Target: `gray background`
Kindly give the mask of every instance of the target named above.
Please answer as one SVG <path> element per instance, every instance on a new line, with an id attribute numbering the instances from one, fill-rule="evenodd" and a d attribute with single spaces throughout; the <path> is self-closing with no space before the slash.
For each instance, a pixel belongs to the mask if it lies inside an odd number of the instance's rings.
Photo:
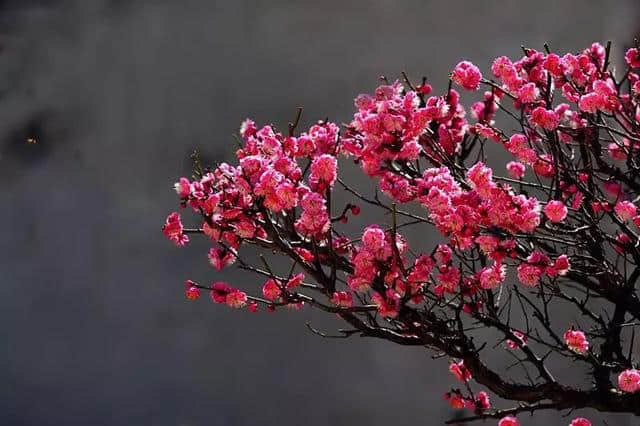
<path id="1" fill-rule="evenodd" d="M 206 298 L 194 304 L 183 300 L 182 281 L 188 277 L 206 282 L 217 277 L 206 263 L 203 242 L 178 251 L 159 232 L 165 216 L 177 206 L 171 185 L 179 175 L 188 173 L 190 150 L 199 148 L 206 162 L 231 159 L 234 145 L 231 135 L 246 116 L 283 125 L 292 117 L 296 105 L 305 105 L 304 125 L 328 115 L 339 122 L 349 120 L 354 95 L 375 88 L 377 75 L 397 76 L 404 69 L 417 78 L 424 74 L 442 92 L 448 71 L 462 58 L 474 61 L 487 73 L 491 59 L 502 54 L 519 57 L 521 43 L 540 48 L 545 40 L 559 50 L 579 50 L 595 40 L 612 39 L 621 50 L 636 35 L 640 8 L 637 1 L 438 2 L 416 1 L 156 1 L 89 0 L 68 2 L 0 0 L 0 193 L 2 197 L 0 251 L 0 425 L 396 425 L 437 424 L 452 414 L 441 395 L 453 383 L 444 361 L 431 361 L 427 352 L 368 340 L 324 340 L 309 333 L 303 324 L 310 319 L 327 328 L 336 324 L 309 312 L 250 315 L 210 304 Z M 523 419 L 523 425 L 567 424 L 570 419 L 554 415 Z M 222 276 L 240 286 L 254 284 L 251 277 L 232 271 Z M 636 419 L 614 418 L 608 424 L 637 425 Z M 25 144 L 27 137 L 36 137 L 36 145 Z"/>

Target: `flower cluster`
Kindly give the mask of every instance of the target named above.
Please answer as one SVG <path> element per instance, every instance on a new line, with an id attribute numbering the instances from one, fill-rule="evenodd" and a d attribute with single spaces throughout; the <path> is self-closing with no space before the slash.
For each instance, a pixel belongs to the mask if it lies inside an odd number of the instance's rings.
<path id="1" fill-rule="evenodd" d="M 294 226 L 304 238 L 325 239 L 330 225 L 330 219 L 326 204 L 326 192 L 331 190 L 337 178 L 338 128 L 335 124 L 321 122 L 311 127 L 308 132 L 296 137 L 285 137 L 268 125 L 258 129 L 252 121 L 248 120 L 242 124 L 240 133 L 245 145 L 235 153 L 240 165 L 236 166 L 224 163 L 192 181 L 183 177 L 174 185 L 183 207 L 189 206 L 204 218 L 200 229 L 218 246 L 210 249 L 208 256 L 211 265 L 219 271 L 235 262 L 238 256 L 238 251 L 243 241 L 267 238 L 269 215 L 291 211 L 299 206 L 302 211 Z M 162 232 L 179 246 L 189 242 L 178 213 L 172 213 L 167 220 Z M 214 300 L 221 303 L 224 294 L 224 303 L 234 307 L 244 307 L 246 301 L 241 292 L 234 292 L 219 283 L 211 291 Z M 310 174 L 306 180 L 298 161 L 310 158 Z M 310 261 L 304 248 L 298 250 L 301 261 Z M 192 299 L 199 293 L 189 288 L 186 296 Z"/>
<path id="2" fill-rule="evenodd" d="M 547 276 L 552 277 L 565 275 L 568 271 L 570 267 L 569 258 L 565 255 L 560 255 L 553 263 L 550 258 L 545 254 L 539 251 L 533 251 L 517 268 L 517 275 L 519 280 L 523 285 L 531 287 L 536 286 L 540 281 L 542 277 Z"/>
<path id="3" fill-rule="evenodd" d="M 174 186 L 182 208 L 190 208 L 198 218 L 193 227 L 184 228 L 180 214 L 170 213 L 161 231 L 174 245 L 185 246 L 192 234 L 204 234 L 211 242 L 206 258 L 217 272 L 234 265 L 262 276 L 254 294 L 219 280 L 206 287 L 188 279 L 183 290 L 188 300 L 197 300 L 206 289 L 214 302 L 255 312 L 260 304 L 270 310 L 311 306 L 336 315 L 350 325 L 341 333 L 377 337 L 406 345 L 426 347 L 455 360 L 448 367 L 463 389 L 453 389 L 444 396 L 453 408 L 473 410 L 477 418 L 500 418 L 498 426 L 518 426 L 521 408 L 490 412 L 489 393 L 472 391 L 474 379 L 504 399 L 512 399 L 509 389 L 516 387 L 534 412 L 540 400 L 570 408 L 582 408 L 594 390 L 571 389 L 571 397 L 564 398 L 565 386 L 555 382 L 542 351 L 554 351 L 594 372 L 595 390 L 609 396 L 597 409 L 628 412 L 629 400 L 640 393 L 640 376 L 621 330 L 640 321 L 640 304 L 634 291 L 640 272 L 640 212 L 640 53 L 636 46 L 625 53 L 626 70 L 621 78 L 609 69 L 609 48 L 596 43 L 580 52 L 563 54 L 524 48 L 524 56 L 515 60 L 503 56 L 493 60 L 490 80 L 470 61 L 461 61 L 452 69 L 449 88 L 442 95 L 431 95 L 432 87 L 424 81 L 416 86 L 403 73 L 404 81 L 385 82 L 372 93 L 356 97 L 354 115 L 343 128 L 322 120 L 296 136 L 297 122 L 290 124 L 286 136 L 271 125 L 259 126 L 247 119 L 240 127 L 241 146 L 235 153 L 235 162 L 203 170 L 198 163 L 193 178 L 182 177 Z M 531 382 L 514 383 L 484 362 L 485 348 L 507 347 L 522 366 L 539 370 Z M 341 157 L 355 161 L 377 186 L 375 197 L 352 187 L 341 174 Z M 384 222 L 372 223 L 358 231 L 341 226 L 361 211 L 361 205 L 385 214 Z M 264 255 L 257 266 L 243 251 L 249 246 L 286 260 L 290 273 L 281 276 Z M 550 314 L 569 307 L 589 333 L 550 320 Z M 410 237 L 427 235 L 410 227 L 433 226 L 439 239 L 423 238 L 428 247 L 418 249 Z M 489 155 L 488 143 L 506 151 L 508 158 L 504 164 Z M 465 109 L 461 94 L 479 89 L 473 105 Z M 611 392 L 606 374 L 618 374 L 618 392 Z M 590 421 L 578 416 L 569 426 L 590 426 Z M 478 325 L 492 331 L 473 336 Z M 503 127 L 502 117 L 513 122 Z"/>
<path id="4" fill-rule="evenodd" d="M 352 290 L 360 292 L 365 291 L 373 287 L 374 291 L 372 300 L 381 315 L 392 318 L 399 313 L 401 298 L 405 296 L 406 291 L 415 296 L 428 277 L 431 268 L 423 263 L 418 267 L 425 270 L 419 279 L 408 279 L 404 275 L 404 262 L 401 256 L 407 248 L 406 242 L 399 233 L 394 236 L 375 225 L 366 228 L 361 239 L 362 245 L 353 252 L 352 261 L 354 268 L 354 273 L 348 279 L 347 283 Z M 418 271 L 413 278 L 418 278 Z"/>
<path id="5" fill-rule="evenodd" d="M 246 293 L 232 287 L 226 282 L 219 281 L 213 283 L 209 289 L 212 301 L 216 303 L 223 304 L 233 308 L 241 308 L 247 305 L 248 301 L 248 297 Z M 206 288 L 190 280 L 184 282 L 186 297 L 191 300 L 199 299 L 200 295 L 200 288 Z M 251 305 L 251 307 L 256 305 Z"/>
<path id="6" fill-rule="evenodd" d="M 489 409 L 491 405 L 489 397 L 487 393 L 483 391 L 481 391 L 476 394 L 466 398 L 460 390 L 455 389 L 444 394 L 444 399 L 449 402 L 450 406 L 455 409 L 470 409 L 480 413 Z"/>
<path id="7" fill-rule="evenodd" d="M 543 137 L 536 128 L 548 132 L 558 130 L 556 136 L 564 141 L 570 141 L 575 129 L 585 128 L 588 124 L 588 117 L 584 117 L 582 113 L 593 114 L 598 112 L 613 113 L 622 109 L 629 109 L 628 98 L 618 96 L 617 88 L 608 71 L 604 71 L 606 48 L 595 42 L 591 47 L 577 55 L 569 54 L 562 56 L 552 53 L 547 54 L 527 48 L 527 55 L 515 62 L 504 56 L 496 59 L 492 66 L 493 75 L 502 82 L 502 90 L 512 99 L 516 108 L 521 109 L 534 127 L 526 129 L 528 134 L 516 134 L 503 141 L 506 149 L 525 164 L 533 165 L 535 171 L 550 175 L 554 173 L 549 152 L 544 152 Z M 560 103 L 554 108 L 549 108 L 548 101 L 551 90 L 559 90 L 567 103 Z M 634 49 L 627 51 L 627 62 L 631 65 L 634 59 Z M 639 79 L 636 74 L 630 73 L 629 78 L 633 84 Z M 626 158 L 627 149 L 617 155 Z M 575 105 L 576 109 L 571 110 L 571 104 Z M 624 144 L 629 145 L 629 140 L 625 140 Z"/>
<path id="8" fill-rule="evenodd" d="M 347 129 L 346 136 L 343 140 L 345 152 L 356 159 L 368 175 L 381 178 L 381 188 L 399 201 L 410 201 L 416 197 L 411 191 L 404 193 L 402 188 L 411 189 L 410 180 L 394 172 L 396 165 L 410 163 L 424 154 L 440 158 L 454 154 L 463 138 L 467 127 L 464 108 L 459 104 L 460 97 L 456 91 L 452 90 L 445 96 L 431 96 L 426 100 L 421 92 L 405 91 L 399 81 L 390 85 L 380 86 L 376 91 L 374 96 L 361 95 L 354 101 L 358 110 Z"/>
<path id="9" fill-rule="evenodd" d="M 500 228 L 510 233 L 521 232 L 532 233 L 540 223 L 540 206 L 535 198 L 517 194 L 507 185 L 499 185 L 492 179 L 492 170 L 479 161 L 467 171 L 466 181 L 460 183 L 454 179 L 449 169 L 444 167 L 427 169 L 416 181 L 419 202 L 431 213 L 429 217 L 440 232 L 449 237 L 456 246 L 462 249 L 470 248 L 474 241 L 481 237 L 482 228 Z M 508 238 L 502 241 L 496 240 L 495 247 L 505 248 L 511 244 Z M 462 189 L 463 183 L 469 190 Z"/>

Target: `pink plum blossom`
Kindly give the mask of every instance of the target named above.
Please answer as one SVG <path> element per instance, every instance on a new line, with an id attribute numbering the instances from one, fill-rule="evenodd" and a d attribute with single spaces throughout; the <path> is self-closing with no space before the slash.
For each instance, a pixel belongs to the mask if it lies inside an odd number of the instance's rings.
<path id="1" fill-rule="evenodd" d="M 458 362 L 452 362 L 449 367 L 449 371 L 456 377 L 456 379 L 462 382 L 468 382 L 471 378 L 471 374 L 469 370 L 464 366 L 463 360 Z"/>
<path id="2" fill-rule="evenodd" d="M 466 61 L 461 61 L 463 62 L 458 63 L 454 69 L 452 75 L 452 80 L 464 88 L 468 90 L 477 90 L 479 86 L 480 80 L 482 79 L 482 75 L 477 67 L 470 62 Z"/>
<path id="3" fill-rule="evenodd" d="M 548 202 L 544 209 L 544 212 L 551 222 L 561 222 L 567 217 L 568 211 L 567 206 L 562 202 L 557 200 L 553 200 Z"/>
<path id="4" fill-rule="evenodd" d="M 189 237 L 183 233 L 183 227 L 179 213 L 174 212 L 167 217 L 166 222 L 162 229 L 165 236 L 179 246 L 183 246 L 189 242 Z"/>
<path id="5" fill-rule="evenodd" d="M 507 169 L 509 173 L 513 178 L 517 179 L 521 179 L 524 177 L 525 171 L 525 165 L 520 162 L 514 161 L 512 161 L 507 164 Z"/>
<path id="6" fill-rule="evenodd" d="M 620 373 L 618 377 L 618 386 L 622 391 L 630 393 L 634 393 L 640 390 L 640 371 L 635 369 L 628 369 Z"/>
<path id="7" fill-rule="evenodd" d="M 592 424 L 588 419 L 581 417 L 579 417 L 572 420 L 569 426 L 591 426 Z"/>
<path id="8" fill-rule="evenodd" d="M 587 352 L 589 348 L 589 343 L 585 335 L 582 331 L 570 329 L 564 333 L 564 338 L 565 342 L 570 349 L 576 353 L 583 354 Z"/>
<path id="9" fill-rule="evenodd" d="M 622 221 L 627 221 L 631 219 L 635 216 L 637 212 L 637 208 L 632 202 L 628 201 L 619 201 L 614 208 L 615 213 L 619 216 Z"/>
<path id="10" fill-rule="evenodd" d="M 520 426 L 520 422 L 515 417 L 511 416 L 506 416 L 499 420 L 498 425 L 499 426 Z"/>

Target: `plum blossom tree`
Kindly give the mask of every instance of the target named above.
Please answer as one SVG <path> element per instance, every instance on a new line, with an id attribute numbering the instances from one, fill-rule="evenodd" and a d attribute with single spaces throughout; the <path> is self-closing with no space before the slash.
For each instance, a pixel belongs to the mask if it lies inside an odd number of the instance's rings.
<path id="1" fill-rule="evenodd" d="M 331 336 L 310 328 L 325 337 L 365 336 L 432 350 L 435 356 L 451 359 L 449 370 L 460 385 L 450 388 L 444 397 L 454 408 L 469 411 L 455 422 L 495 418 L 500 426 L 519 425 L 518 414 L 549 410 L 591 409 L 640 415 L 640 372 L 635 355 L 635 329 L 640 323 L 640 300 L 636 291 L 640 270 L 640 216 L 636 208 L 640 197 L 640 51 L 637 46 L 626 51 L 623 70 L 615 73 L 610 64 L 610 47 L 596 43 L 574 55 L 523 48 L 524 56 L 514 61 L 504 56 L 494 59 L 489 79 L 473 64 L 463 60 L 453 69 L 446 92 L 434 96 L 428 82 L 413 83 L 404 72 L 402 81 L 384 82 L 374 93 L 356 97 L 354 118 L 342 128 L 326 119 L 297 134 L 300 111 L 285 133 L 247 120 L 240 127 L 241 145 L 235 154 L 237 162 L 204 169 L 197 162 L 192 179 L 182 178 L 174 185 L 182 207 L 194 211 L 197 226 L 185 228 L 178 213 L 170 213 L 162 232 L 178 246 L 184 246 L 195 233 L 212 241 L 208 259 L 216 271 L 234 265 L 262 277 L 254 288 L 238 288 L 220 281 L 205 285 L 190 280 L 185 283 L 186 298 L 197 299 L 206 290 L 213 302 L 251 311 L 309 306 L 338 316 L 347 326 Z M 378 188 L 360 192 L 340 176 L 338 160 L 356 162 Z M 401 233 L 421 227 L 433 227 L 442 238 L 424 253 L 414 250 Z M 371 224 L 352 236 L 343 225 L 364 209 L 385 213 L 386 223 Z M 241 253 L 248 246 L 284 257 L 289 273 L 279 273 L 265 255 L 254 263 Z M 581 386 L 556 378 L 559 369 L 589 376 Z M 507 165 L 489 164 L 488 150 L 504 148 L 510 160 Z M 468 110 L 462 105 L 457 86 L 470 93 L 485 88 Z M 495 367 L 494 351 L 504 351 L 515 360 L 509 369 Z M 492 408 L 489 396 L 517 403 L 502 409 Z M 574 426 L 590 425 L 589 420 L 579 417 L 570 422 Z M 336 191 L 351 201 L 337 204 Z"/>

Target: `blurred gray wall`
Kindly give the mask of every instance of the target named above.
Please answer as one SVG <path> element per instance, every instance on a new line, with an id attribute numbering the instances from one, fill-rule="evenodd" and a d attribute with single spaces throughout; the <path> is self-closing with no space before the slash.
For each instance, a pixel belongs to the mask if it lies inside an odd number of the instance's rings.
<path id="1" fill-rule="evenodd" d="M 234 147 L 231 135 L 246 116 L 283 125 L 291 118 L 297 105 L 305 105 L 304 125 L 326 116 L 338 121 L 349 120 L 354 95 L 374 88 L 379 75 L 397 76 L 403 69 L 416 78 L 427 75 L 437 91 L 443 91 L 447 73 L 462 58 L 472 60 L 486 72 L 492 58 L 500 55 L 521 56 L 520 44 L 540 48 L 545 41 L 558 50 L 578 50 L 597 40 L 614 40 L 616 60 L 634 35 L 640 14 L 638 1 L 350 1 L 159 1 L 86 0 L 70 1 L 0 0 L 0 229 L 0 333 L 4 346 L 0 353 L 0 424 L 5 425 L 432 425 L 452 415 L 441 395 L 452 384 L 444 360 L 433 362 L 426 351 L 355 338 L 350 341 L 321 339 L 308 332 L 303 324 L 309 320 L 330 330 L 337 323 L 307 311 L 252 315 L 212 305 L 206 297 L 194 304 L 183 300 L 182 283 L 187 277 L 203 281 L 224 278 L 238 285 L 255 285 L 252 277 L 233 271 L 217 277 L 206 263 L 204 242 L 180 251 L 165 240 L 159 230 L 165 217 L 177 204 L 171 185 L 178 176 L 189 173 L 189 153 L 197 147 L 207 162 L 231 159 Z M 570 421 L 554 415 L 522 420 L 524 425 L 565 424 Z M 615 418 L 608 424 L 635 425 L 635 419 Z M 37 144 L 26 144 L 27 137 L 36 137 Z"/>

